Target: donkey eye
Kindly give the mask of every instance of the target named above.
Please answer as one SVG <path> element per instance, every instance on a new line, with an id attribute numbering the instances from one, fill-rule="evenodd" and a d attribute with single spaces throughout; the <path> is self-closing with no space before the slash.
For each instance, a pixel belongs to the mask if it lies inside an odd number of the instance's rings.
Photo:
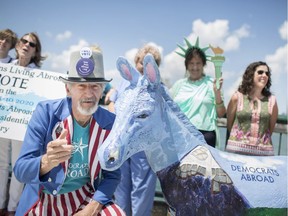
<path id="1" fill-rule="evenodd" d="M 143 119 L 149 116 L 146 114 L 142 114 L 137 117 L 139 118 L 143 118 Z"/>

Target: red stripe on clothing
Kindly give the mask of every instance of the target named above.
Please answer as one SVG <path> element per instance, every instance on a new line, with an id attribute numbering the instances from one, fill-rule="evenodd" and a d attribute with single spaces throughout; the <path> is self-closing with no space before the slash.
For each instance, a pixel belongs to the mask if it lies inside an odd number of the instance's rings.
<path id="1" fill-rule="evenodd" d="M 92 120 L 90 124 L 89 136 L 90 134 L 89 139 L 90 139 L 94 129 L 95 125 L 96 122 L 94 118 L 92 118 Z M 90 143 L 90 140 L 89 141 Z"/>
<path id="2" fill-rule="evenodd" d="M 111 206 L 116 213 L 117 216 L 122 216 L 122 213 L 120 211 L 118 206 L 114 204 L 111 205 Z"/>
<path id="3" fill-rule="evenodd" d="M 77 198 L 81 204 L 83 202 L 84 200 L 84 199 L 80 193 L 79 189 L 78 191 L 77 189 L 76 194 Z"/>
<path id="4" fill-rule="evenodd" d="M 97 164 L 97 167 L 95 171 L 94 176 L 98 176 L 99 173 L 101 168 L 99 161 Z"/>
<path id="5" fill-rule="evenodd" d="M 91 168 L 93 164 L 96 156 L 96 154 L 98 147 L 100 139 L 100 136 L 102 132 L 102 128 L 98 127 L 98 129 L 96 137 L 93 148 L 91 153 L 90 166 Z"/>
<path id="6" fill-rule="evenodd" d="M 58 208 L 57 201 L 57 197 L 53 197 L 53 204 L 56 215 L 60 215 L 60 212 Z"/>
<path id="7" fill-rule="evenodd" d="M 109 206 L 104 206 L 102 210 L 105 214 L 107 216 L 112 216 L 112 214 L 110 212 L 109 208 L 110 204 Z M 102 216 L 102 211 L 101 214 Z"/>
<path id="8" fill-rule="evenodd" d="M 66 140 L 67 140 L 67 144 L 70 145 L 71 145 L 70 133 L 69 124 L 68 118 L 64 119 L 63 122 L 64 127 L 67 131 Z M 61 163 L 64 173 L 66 173 L 66 168 L 67 164 L 66 166 L 65 162 L 63 162 Z M 68 162 L 70 159 L 67 161 L 66 162 L 68 165 Z"/>
<path id="9" fill-rule="evenodd" d="M 60 197 L 61 202 L 61 206 L 63 210 L 64 215 L 68 215 L 68 210 L 66 205 L 68 204 L 66 204 L 65 195 L 61 194 Z"/>
<path id="10" fill-rule="evenodd" d="M 103 142 L 105 141 L 108 136 L 110 132 L 110 130 L 106 130 Z"/>
<path id="11" fill-rule="evenodd" d="M 96 155 L 100 140 L 101 135 L 104 130 L 103 130 L 99 126 L 97 131 L 95 140 L 93 146 L 90 156 L 90 161 L 89 163 L 90 167 L 94 167 L 94 169 L 92 168 L 91 170 L 91 168 L 89 169 L 93 172 L 94 170 L 94 173 L 91 173 L 91 180 L 93 179 L 94 181 L 98 175 L 100 169 L 97 169 L 98 164 L 98 160 L 95 162 Z M 94 131 L 98 128 L 96 128 L 92 131 Z M 96 163 L 96 162 L 97 162 L 97 166 Z M 93 143 L 93 140 L 92 141 Z"/>
<path id="12" fill-rule="evenodd" d="M 93 133 L 95 127 L 96 121 L 95 122 L 94 117 L 91 122 L 89 134 L 89 147 L 90 149 L 91 145 L 94 147 L 96 146 L 91 143 L 92 142 L 94 141 L 90 139 L 92 138 L 92 139 L 94 138 Z M 90 172 L 91 172 L 93 165 L 94 157 L 92 157 L 92 153 L 91 155 L 89 151 L 89 162 Z M 92 178 L 93 178 L 95 177 L 91 174 L 93 173 L 90 173 L 91 181 L 92 184 Z M 95 151 L 94 150 L 93 148 L 91 152 Z"/>
<path id="13" fill-rule="evenodd" d="M 101 134 L 103 131 L 101 127 L 98 127 L 98 129 L 96 139 L 94 145 L 96 146 L 96 150 L 97 150 L 99 145 Z M 95 154 L 96 156 L 96 153 Z"/>
<path id="14" fill-rule="evenodd" d="M 70 129 L 69 124 L 68 118 L 67 118 L 63 120 L 64 128 L 67 129 L 68 132 L 66 136 L 66 141 L 67 139 L 68 144 L 71 144 L 71 133 L 69 127 Z"/>
<path id="15" fill-rule="evenodd" d="M 42 216 L 43 206 L 43 202 L 45 197 L 42 195 L 41 197 L 41 201 L 39 207 L 38 206 L 39 212 L 39 216 Z M 35 208 L 34 211 L 35 215 L 37 215 L 35 211 L 36 211 L 37 208 Z"/>
<path id="16" fill-rule="evenodd" d="M 47 197 L 48 201 L 48 204 L 46 210 L 47 208 L 47 216 L 52 216 L 52 208 L 51 201 L 50 197 Z"/>
<path id="17" fill-rule="evenodd" d="M 75 212 L 76 208 L 77 209 L 74 198 L 72 194 L 73 193 L 68 193 L 69 201 L 71 206 L 72 212 Z"/>
<path id="18" fill-rule="evenodd" d="M 87 196 L 91 193 L 90 192 L 86 190 L 86 187 L 83 187 L 83 191 L 86 197 Z"/>

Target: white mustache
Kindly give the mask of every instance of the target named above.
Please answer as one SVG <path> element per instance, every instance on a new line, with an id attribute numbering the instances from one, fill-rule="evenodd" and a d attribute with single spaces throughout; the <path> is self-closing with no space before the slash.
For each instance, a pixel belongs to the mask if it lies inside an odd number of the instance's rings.
<path id="1" fill-rule="evenodd" d="M 96 103 L 96 99 L 91 99 L 93 98 L 88 99 L 90 98 L 84 98 L 86 99 L 82 99 L 81 98 L 80 103 Z"/>

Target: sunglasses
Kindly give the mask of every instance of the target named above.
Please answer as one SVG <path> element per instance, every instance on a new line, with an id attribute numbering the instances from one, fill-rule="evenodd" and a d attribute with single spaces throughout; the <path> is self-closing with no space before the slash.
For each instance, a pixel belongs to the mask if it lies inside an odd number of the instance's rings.
<path id="1" fill-rule="evenodd" d="M 265 76 L 270 76 L 270 71 L 266 71 L 261 70 L 257 71 L 258 75 L 262 75 L 264 73 L 267 75 Z"/>
<path id="2" fill-rule="evenodd" d="M 24 44 L 30 43 L 29 44 L 29 46 L 33 48 L 37 47 L 36 46 L 36 44 L 32 42 L 30 42 L 27 40 L 22 38 L 22 39 L 19 40 Z"/>

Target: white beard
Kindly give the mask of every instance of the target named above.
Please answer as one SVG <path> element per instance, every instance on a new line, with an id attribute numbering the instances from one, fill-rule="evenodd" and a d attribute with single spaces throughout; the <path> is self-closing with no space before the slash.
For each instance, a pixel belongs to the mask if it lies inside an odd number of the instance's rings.
<path id="1" fill-rule="evenodd" d="M 77 108 L 79 112 L 83 115 L 91 115 L 96 112 L 96 111 L 98 107 L 98 103 L 96 103 L 93 107 L 89 108 L 86 109 L 82 107 L 80 102 L 78 102 L 78 104 Z"/>

